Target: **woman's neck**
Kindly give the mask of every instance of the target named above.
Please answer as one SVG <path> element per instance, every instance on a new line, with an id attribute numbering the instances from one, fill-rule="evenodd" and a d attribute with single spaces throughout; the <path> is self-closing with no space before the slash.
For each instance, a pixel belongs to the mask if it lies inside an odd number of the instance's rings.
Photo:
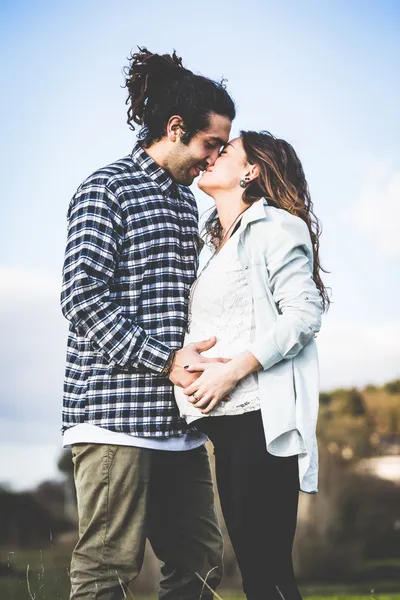
<path id="1" fill-rule="evenodd" d="M 242 191 L 237 192 L 230 190 L 232 191 L 219 191 L 214 197 L 220 223 L 224 232 L 228 230 L 241 213 L 248 208 L 248 205 L 243 202 L 242 197 Z"/>

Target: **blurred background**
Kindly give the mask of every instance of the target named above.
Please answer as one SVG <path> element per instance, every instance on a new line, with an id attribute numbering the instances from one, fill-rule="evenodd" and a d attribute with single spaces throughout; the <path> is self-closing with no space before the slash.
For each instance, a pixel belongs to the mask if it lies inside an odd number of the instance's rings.
<path id="1" fill-rule="evenodd" d="M 127 127 L 123 70 L 131 50 L 142 45 L 154 52 L 169 53 L 175 48 L 187 68 L 215 79 L 227 78 L 227 87 L 238 107 L 232 138 L 242 129 L 268 130 L 293 144 L 303 163 L 317 215 L 322 223 L 321 256 L 333 302 L 318 338 L 321 374 L 321 409 L 318 430 L 321 456 L 320 493 L 316 496 L 301 495 L 295 550 L 296 569 L 306 593 L 351 591 L 380 593 L 400 591 L 400 329 L 398 268 L 400 255 L 400 81 L 399 77 L 400 9 L 399 1 L 314 0 L 217 0 L 209 5 L 181 1 L 73 0 L 62 2 L 16 0 L 0 2 L 1 119 L 0 320 L 0 452 L 0 592 L 3 597 L 67 597 L 69 555 L 76 536 L 76 513 L 70 456 L 61 449 L 61 404 L 67 328 L 59 307 L 67 206 L 79 183 L 93 171 L 129 153 L 136 137 Z M 144 570 L 133 590 L 143 594 L 156 590 L 159 567 L 149 550 Z M 227 539 L 225 589 L 240 589 L 237 568 Z M 210 200 L 193 185 L 201 215 L 211 206 Z"/>

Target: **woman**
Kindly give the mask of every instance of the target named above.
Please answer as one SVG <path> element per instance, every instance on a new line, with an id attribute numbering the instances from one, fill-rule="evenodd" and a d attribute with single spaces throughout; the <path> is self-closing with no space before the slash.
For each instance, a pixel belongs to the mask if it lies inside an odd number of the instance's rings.
<path id="1" fill-rule="evenodd" d="M 208 168 L 201 178 L 198 186 L 216 201 L 216 210 L 206 224 L 206 233 L 214 249 L 213 255 L 193 286 L 190 299 L 188 332 L 185 343 L 215 335 L 218 343 L 204 355 L 231 357 L 228 363 L 204 363 L 185 366 L 190 372 L 199 372 L 198 380 L 185 389 L 175 388 L 176 398 L 182 417 L 208 435 L 214 446 L 217 482 L 223 513 L 241 573 L 247 600 L 301 599 L 293 573 L 292 548 L 296 525 L 299 489 L 311 493 L 317 492 L 317 452 L 315 432 L 318 408 L 318 361 L 314 338 L 320 327 L 321 312 L 330 302 L 320 277 L 319 248 L 319 232 L 302 166 L 292 146 L 266 132 L 259 133 L 248 131 L 226 145 L 213 167 Z"/>

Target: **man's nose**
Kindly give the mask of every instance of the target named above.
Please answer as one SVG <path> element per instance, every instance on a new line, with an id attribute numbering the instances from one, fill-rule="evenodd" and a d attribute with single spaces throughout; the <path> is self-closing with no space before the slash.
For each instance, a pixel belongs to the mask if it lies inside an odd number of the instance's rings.
<path id="1" fill-rule="evenodd" d="M 219 149 L 216 149 L 207 157 L 206 161 L 208 166 L 213 166 L 215 163 L 219 155 Z"/>

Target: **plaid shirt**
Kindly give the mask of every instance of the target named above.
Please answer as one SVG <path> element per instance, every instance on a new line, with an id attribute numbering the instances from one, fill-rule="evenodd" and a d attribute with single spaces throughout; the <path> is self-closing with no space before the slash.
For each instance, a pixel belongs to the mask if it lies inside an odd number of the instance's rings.
<path id="1" fill-rule="evenodd" d="M 189 291 L 195 277 L 198 264 L 198 213 L 194 197 L 188 188 L 175 184 L 168 174 L 153 161 L 138 143 L 130 155 L 94 173 L 78 189 L 71 202 L 68 213 L 68 238 L 64 265 L 61 303 L 64 316 L 70 321 L 64 389 L 63 429 L 85 422 L 111 430 L 141 436 L 167 437 L 184 433 L 188 427 L 179 416 L 170 381 L 160 375 L 173 349 L 182 348 L 186 329 Z"/>

